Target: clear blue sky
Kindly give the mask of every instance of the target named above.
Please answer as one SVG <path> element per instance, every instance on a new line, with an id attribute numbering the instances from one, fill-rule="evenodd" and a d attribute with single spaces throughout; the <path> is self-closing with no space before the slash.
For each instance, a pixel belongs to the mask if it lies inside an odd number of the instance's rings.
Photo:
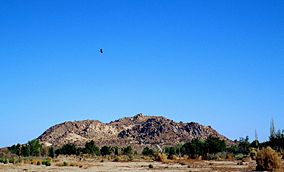
<path id="1" fill-rule="evenodd" d="M 195 121 L 205 125 L 210 125 L 222 134 L 232 139 L 248 136 L 253 139 L 256 128 L 260 141 L 266 140 L 269 134 L 270 120 L 274 118 L 276 128 L 284 130 L 284 0 L 260 0 L 203 1 L 177 0 L 143 0 L 139 1 L 129 0 L 102 0 L 98 1 L 50 0 L 43 1 L 33 0 L 9 0 L 0 2 L 0 131 L 0 146 L 22 143 L 37 137 L 50 126 L 69 120 L 96 119 L 106 122 L 125 116 L 132 116 L 138 113 L 149 115 L 163 115 L 176 121 Z M 99 48 L 104 48 L 105 54 L 99 54 Z"/>

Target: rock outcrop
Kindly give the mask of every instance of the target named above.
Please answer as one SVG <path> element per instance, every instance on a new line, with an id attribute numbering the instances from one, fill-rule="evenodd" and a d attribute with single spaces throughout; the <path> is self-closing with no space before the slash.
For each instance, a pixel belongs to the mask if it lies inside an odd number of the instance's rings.
<path id="1" fill-rule="evenodd" d="M 127 117 L 116 120 L 106 124 L 96 120 L 87 120 L 61 123 L 51 127 L 38 137 L 41 142 L 51 144 L 56 147 L 59 147 L 67 143 L 73 143 L 79 146 L 83 146 L 87 141 L 94 140 L 98 146 L 108 145 L 115 146 L 126 146 L 130 145 L 137 148 L 154 145 L 160 145 L 161 147 L 170 146 L 189 141 L 196 138 L 205 139 L 210 136 L 217 137 L 224 140 L 228 143 L 232 142 L 228 139 L 209 126 L 204 126 L 194 122 L 186 123 L 180 122 L 178 123 L 161 116 L 144 116 L 143 114 L 139 114 L 132 117 Z"/>

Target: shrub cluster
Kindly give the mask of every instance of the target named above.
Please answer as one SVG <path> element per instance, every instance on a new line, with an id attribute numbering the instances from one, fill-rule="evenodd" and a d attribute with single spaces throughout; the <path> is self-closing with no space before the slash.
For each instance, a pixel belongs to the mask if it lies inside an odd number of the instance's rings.
<path id="1" fill-rule="evenodd" d="M 51 161 L 48 159 L 46 159 L 42 161 L 42 165 L 49 166 L 51 166 Z"/>
<path id="2" fill-rule="evenodd" d="M 142 152 L 142 155 L 147 156 L 154 156 L 154 150 L 148 147 L 145 147 Z"/>
<path id="3" fill-rule="evenodd" d="M 84 148 L 80 148 L 76 147 L 74 144 L 69 144 L 69 143 L 64 145 L 60 148 L 56 150 L 55 151 L 55 155 L 61 155 L 59 154 L 68 155 L 74 155 L 87 154 L 99 156 L 102 155 L 102 156 L 111 155 L 128 155 L 129 157 L 133 154 L 133 150 L 131 146 L 124 147 L 120 148 L 116 146 L 117 147 L 106 146 L 106 145 L 100 148 L 95 145 L 94 141 L 91 141 L 86 143 Z"/>
<path id="4" fill-rule="evenodd" d="M 10 147 L 8 147 L 8 149 L 10 152 L 19 156 L 27 157 L 30 156 L 47 156 L 49 150 L 45 150 L 48 149 L 53 149 L 51 148 L 47 148 L 41 145 L 38 139 L 35 139 L 30 141 L 26 144 L 21 145 L 19 144 L 13 145 Z M 50 154 L 51 156 L 51 153 Z"/>
<path id="5" fill-rule="evenodd" d="M 282 168 L 282 164 L 281 160 L 276 151 L 269 147 L 266 148 L 261 149 L 263 150 L 258 151 L 256 158 L 256 161 L 257 165 L 256 170 L 261 171 L 274 171 Z"/>
<path id="6" fill-rule="evenodd" d="M 209 154 L 214 154 L 216 153 L 225 151 L 226 147 L 225 141 L 215 137 L 208 137 L 206 140 L 194 139 L 190 142 L 186 143 L 182 145 L 178 145 L 174 147 L 167 147 L 165 148 L 165 152 L 168 156 L 170 158 L 174 156 L 172 155 L 183 155 L 181 156 L 187 155 L 191 157 L 192 158 L 196 158 L 200 156 L 206 157 Z"/>

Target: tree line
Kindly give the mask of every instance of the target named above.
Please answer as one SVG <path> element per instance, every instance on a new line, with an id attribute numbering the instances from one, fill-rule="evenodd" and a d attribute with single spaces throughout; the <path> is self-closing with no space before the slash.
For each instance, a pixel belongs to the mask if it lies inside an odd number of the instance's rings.
<path id="1" fill-rule="evenodd" d="M 21 144 L 11 145 L 13 146 L 7 148 L 10 152 L 19 156 L 27 157 L 32 156 L 47 156 L 52 157 L 52 158 L 61 154 L 64 155 L 75 155 L 88 154 L 98 156 L 102 156 L 114 154 L 115 155 L 132 155 L 134 152 L 131 146 L 124 147 L 120 147 L 114 146 L 115 147 L 108 146 L 104 146 L 100 148 L 96 146 L 94 141 L 92 140 L 86 143 L 84 147 L 77 147 L 75 144 L 71 143 L 64 144 L 63 146 L 57 149 L 51 146 L 52 147 L 46 147 L 41 145 L 39 141 L 40 140 L 35 139 L 30 141 L 26 144 L 20 145 Z"/>
<path id="2" fill-rule="evenodd" d="M 226 145 L 225 141 L 215 137 L 209 137 L 205 140 L 199 139 L 194 139 L 189 142 L 182 144 L 177 144 L 176 146 L 166 147 L 163 150 L 170 158 L 174 155 L 178 156 L 182 156 L 187 155 L 192 158 L 195 158 L 199 156 L 205 157 L 211 154 L 215 154 L 219 152 L 225 152 L 235 154 L 242 154 L 246 155 L 250 154 L 252 149 L 259 149 L 265 147 L 270 147 L 279 152 L 283 152 L 284 148 L 284 130 L 275 132 L 275 129 L 272 127 L 269 140 L 260 144 L 256 137 L 255 141 L 250 142 L 248 136 L 244 138 L 240 138 L 239 140 L 234 140 L 235 144 Z M 66 155 L 75 155 L 88 154 L 97 156 L 114 155 L 131 155 L 135 153 L 131 146 L 124 147 L 112 146 L 104 146 L 100 148 L 96 145 L 94 141 L 90 141 L 85 144 L 84 147 L 78 147 L 71 143 L 66 144 L 59 148 L 49 147 L 42 146 L 38 139 L 34 139 L 23 145 L 19 144 L 13 145 L 7 149 L 12 153 L 17 155 L 25 157 L 34 156 L 48 156 L 52 158 L 61 154 Z M 142 150 L 142 155 L 149 156 L 153 156 L 159 152 L 156 150 L 146 147 Z"/>

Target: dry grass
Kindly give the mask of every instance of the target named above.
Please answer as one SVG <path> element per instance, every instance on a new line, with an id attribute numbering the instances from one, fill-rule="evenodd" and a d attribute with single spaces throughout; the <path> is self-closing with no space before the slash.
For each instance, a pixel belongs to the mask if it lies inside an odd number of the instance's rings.
<path id="1" fill-rule="evenodd" d="M 265 171 L 274 171 L 278 170 L 282 168 L 282 164 L 281 159 L 278 155 L 276 151 L 269 147 L 263 149 L 259 151 L 258 151 L 257 155 L 256 160 L 257 165 L 256 170 Z"/>
<path id="2" fill-rule="evenodd" d="M 156 161 L 163 162 L 168 162 L 167 156 L 168 155 L 159 153 L 155 158 Z"/>

